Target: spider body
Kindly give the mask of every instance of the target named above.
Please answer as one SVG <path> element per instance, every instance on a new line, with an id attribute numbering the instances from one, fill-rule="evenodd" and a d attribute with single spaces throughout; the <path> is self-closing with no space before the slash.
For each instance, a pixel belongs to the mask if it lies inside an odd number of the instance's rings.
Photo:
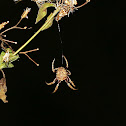
<path id="1" fill-rule="evenodd" d="M 60 81 L 65 81 L 70 88 L 74 90 L 78 90 L 74 88 L 75 86 L 73 82 L 69 77 L 70 74 L 71 76 L 71 73 L 68 69 L 67 71 L 68 66 L 68 62 L 65 56 L 63 56 L 66 62 L 66 68 L 62 67 L 54 68 L 54 63 L 55 59 L 53 60 L 52 65 L 52 71 L 55 72 L 56 72 L 56 77 L 53 81 L 53 82 L 48 83 L 46 82 L 47 85 L 51 85 L 55 83 L 57 80 L 58 82 L 58 84 L 56 86 L 54 91 L 52 92 L 55 93 L 56 92 L 58 88 L 60 83 L 62 82 Z"/>
<path id="2" fill-rule="evenodd" d="M 63 67 L 58 67 L 57 71 L 56 72 L 56 76 L 57 80 L 58 80 L 62 81 L 67 79 L 68 74 L 67 70 Z"/>

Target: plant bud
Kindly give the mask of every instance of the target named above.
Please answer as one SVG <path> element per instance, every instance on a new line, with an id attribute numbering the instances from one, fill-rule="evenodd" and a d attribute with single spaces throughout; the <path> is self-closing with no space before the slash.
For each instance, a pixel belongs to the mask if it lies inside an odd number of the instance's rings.
<path id="1" fill-rule="evenodd" d="M 9 23 L 9 21 L 5 22 L 4 22 L 0 24 L 0 31 L 3 27 L 4 28 L 5 25 Z"/>
<path id="2" fill-rule="evenodd" d="M 31 9 L 32 8 L 28 8 L 27 6 L 26 10 L 24 10 L 23 14 L 21 16 L 22 20 L 23 18 L 27 18 L 28 20 L 28 16 L 27 16 Z"/>

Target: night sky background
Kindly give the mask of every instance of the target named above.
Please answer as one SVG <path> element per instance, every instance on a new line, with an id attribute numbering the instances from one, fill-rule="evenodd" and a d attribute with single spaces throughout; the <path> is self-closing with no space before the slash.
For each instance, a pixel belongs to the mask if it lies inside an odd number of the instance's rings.
<path id="1" fill-rule="evenodd" d="M 57 27 L 57 23 L 55 20 L 52 27 L 38 34 L 22 51 L 24 51 L 39 48 L 39 51 L 30 53 L 28 55 L 41 65 L 38 67 L 33 63 L 24 55 L 20 55 L 20 60 L 14 62 L 15 67 L 11 69 L 3 69 L 6 75 L 8 91 L 6 92 L 9 103 L 5 105 L 0 99 L 0 126 L 26 126 L 30 125 L 39 126 L 93 126 L 97 125 L 104 126 L 122 126 L 124 122 L 124 109 L 125 95 L 126 73 L 126 9 L 125 4 L 122 0 L 119 4 L 119 0 L 104 1 L 100 0 L 91 0 L 91 2 L 76 11 L 68 17 L 67 16 L 63 18 L 59 22 L 61 30 L 60 35 Z M 26 30 L 11 30 L 6 33 L 7 39 L 17 41 L 18 45 L 11 44 L 15 51 L 31 37 L 41 26 L 45 22 L 46 18 L 35 25 L 36 15 L 37 17 L 38 8 L 36 4 L 29 0 L 25 0 L 16 4 L 11 0 L 0 0 L 0 23 L 8 20 L 11 22 L 4 28 L 9 28 L 17 23 L 23 11 L 26 7 L 30 7 L 31 11 L 28 15 L 29 18 L 22 21 L 19 26 L 23 27 L 25 26 L 32 27 L 32 29 Z M 45 81 L 50 82 L 55 78 L 55 73 L 52 72 L 51 67 L 51 63 L 55 57 L 55 67 L 59 67 L 62 65 L 61 60 L 61 50 L 63 46 L 63 51 L 69 63 L 69 69 L 72 73 L 70 77 L 74 82 L 78 90 L 74 91 L 69 88 L 65 82 L 61 83 L 58 90 L 55 94 L 50 93 L 55 89 L 56 84 L 49 86 L 45 85 Z M 78 0 L 78 5 L 82 4 L 85 0 Z M 49 8 L 47 13 L 53 12 L 53 8 Z M 61 37 L 63 44 L 61 47 L 60 37 Z M 63 65 L 65 67 L 65 61 Z"/>

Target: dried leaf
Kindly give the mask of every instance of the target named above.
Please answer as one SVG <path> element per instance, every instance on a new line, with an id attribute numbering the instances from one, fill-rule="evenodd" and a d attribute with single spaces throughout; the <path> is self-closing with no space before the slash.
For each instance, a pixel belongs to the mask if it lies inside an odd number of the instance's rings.
<path id="1" fill-rule="evenodd" d="M 54 7 L 56 6 L 52 3 L 44 3 L 39 9 L 36 20 L 35 24 L 36 24 L 41 20 L 47 15 L 47 8 L 50 7 Z"/>
<path id="2" fill-rule="evenodd" d="M 6 97 L 5 93 L 7 92 L 6 82 L 6 78 L 2 78 L 0 81 L 0 99 L 5 103 L 9 102 L 6 100 L 7 95 Z"/>

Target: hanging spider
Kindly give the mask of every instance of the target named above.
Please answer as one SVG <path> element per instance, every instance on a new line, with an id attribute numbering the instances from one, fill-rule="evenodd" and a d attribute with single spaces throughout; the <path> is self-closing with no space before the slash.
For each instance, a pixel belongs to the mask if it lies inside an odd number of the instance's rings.
<path id="1" fill-rule="evenodd" d="M 55 72 L 56 72 L 56 77 L 53 81 L 53 82 L 48 83 L 46 82 L 47 85 L 51 85 L 55 83 L 57 80 L 58 82 L 58 84 L 56 86 L 54 91 L 52 92 L 55 93 L 56 92 L 58 88 L 60 83 L 62 82 L 60 81 L 64 81 L 65 79 L 65 81 L 69 87 L 73 90 L 78 90 L 74 88 L 75 86 L 75 85 L 71 79 L 70 80 L 69 75 L 71 75 L 71 73 L 68 69 L 67 71 L 68 66 L 68 62 L 65 56 L 63 55 L 64 60 L 65 58 L 66 64 L 66 68 L 62 67 L 54 68 L 54 63 L 55 59 L 53 60 L 52 65 L 52 71 Z M 72 87 L 71 85 L 72 83 Z"/>

